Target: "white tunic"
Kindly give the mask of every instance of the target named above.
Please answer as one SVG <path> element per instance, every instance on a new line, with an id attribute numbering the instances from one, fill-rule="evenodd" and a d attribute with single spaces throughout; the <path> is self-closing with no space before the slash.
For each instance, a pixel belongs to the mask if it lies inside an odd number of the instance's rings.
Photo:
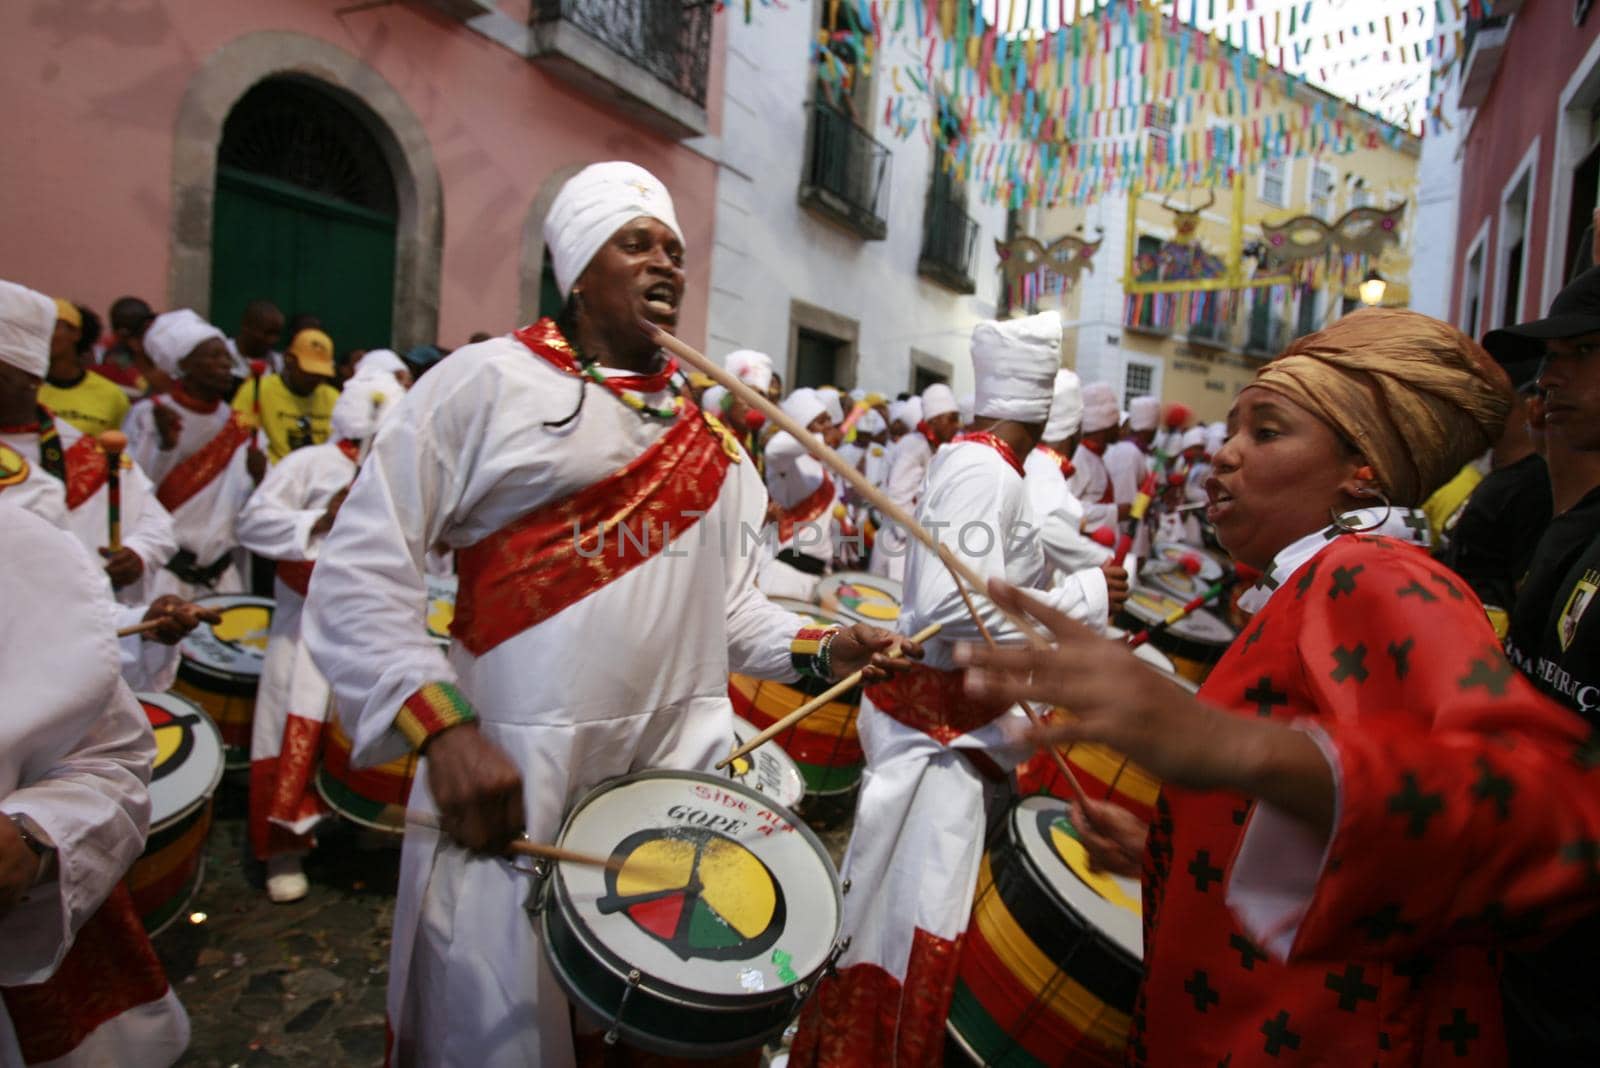
<path id="1" fill-rule="evenodd" d="M 1111 481 L 1104 461 L 1100 455 L 1080 442 L 1072 458 L 1074 472 L 1068 482 L 1069 491 L 1082 502 L 1085 511 L 1084 529 L 1091 532 L 1104 527 L 1116 528 L 1117 512 L 1114 494 L 1110 502 L 1103 501 Z"/>
<path id="2" fill-rule="evenodd" d="M 920 432 L 913 430 L 896 439 L 889 448 L 887 480 L 884 489 L 891 502 L 911 514 L 915 513 L 922 495 L 928 467 L 933 455 L 931 446 Z M 890 521 L 877 533 L 869 570 L 874 574 L 902 580 L 906 569 L 910 538 Z"/>
<path id="3" fill-rule="evenodd" d="M 0 985 L 39 984 L 55 973 L 80 927 L 95 913 L 143 849 L 150 815 L 148 784 L 156 747 L 147 718 L 118 673 L 112 602 L 101 570 L 67 534 L 0 497 L 0 599 L 0 696 L 9 712 L 0 719 L 0 814 L 28 816 L 56 847 L 55 873 L 0 920 Z M 187 1045 L 187 1020 L 170 988 L 165 996 L 105 1022 L 59 1064 L 166 1065 Z M 0 1066 L 21 1066 L 12 1024 L 0 1000 Z"/>
<path id="4" fill-rule="evenodd" d="M 270 469 L 239 515 L 236 531 L 242 547 L 271 561 L 316 561 L 325 535 L 311 531 L 334 496 L 353 482 L 357 466 L 335 442 L 305 447 L 291 452 Z M 275 608 L 255 704 L 251 749 L 252 763 L 279 757 L 290 714 L 321 723 L 325 719 L 330 687 L 313 661 L 302 635 L 304 597 L 278 578 L 274 586 Z M 304 835 L 317 823 L 315 816 L 304 815 L 285 825 L 288 830 Z"/>
<path id="5" fill-rule="evenodd" d="M 220 401 L 212 412 L 200 413 L 178 404 L 169 397 L 146 400 L 133 406 L 124 424 L 129 440 L 129 455 L 158 489 L 174 468 L 212 440 L 227 425 L 233 410 Z M 198 566 L 207 567 L 228 553 L 238 556 L 235 522 L 238 511 L 255 487 L 247 466 L 247 446 L 236 447 L 226 467 L 205 486 L 171 513 L 178 547 L 193 554 Z M 151 596 L 172 592 L 189 600 L 215 593 L 240 593 L 246 588 L 240 562 L 236 558 L 210 588 L 189 583 L 164 568 L 155 575 Z M 177 443 L 170 449 L 162 449 L 153 409 L 158 403 L 177 411 L 182 421 Z"/>
<path id="6" fill-rule="evenodd" d="M 1110 479 L 1115 500 L 1119 504 L 1132 503 L 1150 467 L 1150 460 L 1137 444 L 1128 439 L 1111 444 L 1106 450 L 1103 460 Z"/>
<path id="7" fill-rule="evenodd" d="M 1080 570 L 1099 566 L 1111 557 L 1112 552 L 1082 534 L 1085 507 L 1071 492 L 1066 478 L 1055 458 L 1034 449 L 1024 461 L 1025 481 L 1030 505 L 1039 524 L 1041 546 L 1045 555 L 1052 582 Z"/>
<path id="8" fill-rule="evenodd" d="M 397 757 L 409 747 L 392 725 L 401 703 L 428 681 L 454 681 L 474 705 L 484 737 L 507 752 L 523 774 L 527 832 L 534 840 L 553 841 L 568 808 L 605 778 L 650 767 L 707 767 L 727 751 L 732 714 L 726 691 L 729 668 L 758 677 L 793 678 L 788 645 L 803 622 L 760 596 L 751 582 L 758 554 L 740 542 L 741 525 L 758 531 L 765 511 L 766 490 L 748 457 L 729 466 L 718 497 L 694 527 L 675 537 L 673 547 L 478 657 L 456 642 L 447 657 L 417 625 L 425 599 L 423 553 L 436 544 L 462 550 L 540 506 L 566 498 L 622 468 L 664 433 L 663 423 L 639 416 L 597 386 L 581 386 L 511 338 L 498 338 L 461 349 L 420 380 L 379 435 L 321 553 L 306 610 L 305 633 L 315 659 L 332 684 L 359 764 Z M 530 877 L 504 860 L 474 856 L 415 827 L 406 836 L 391 958 L 388 1015 L 396 1036 L 396 1064 L 473 1068 L 572 1064 L 567 1002 L 555 987 L 526 907 Z M 411 799 L 412 808 L 432 809 L 424 760 Z M 581 388 L 587 392 L 580 414 L 559 428 L 543 425 L 573 415 Z M 659 393 L 644 399 L 657 408 L 670 399 Z"/>

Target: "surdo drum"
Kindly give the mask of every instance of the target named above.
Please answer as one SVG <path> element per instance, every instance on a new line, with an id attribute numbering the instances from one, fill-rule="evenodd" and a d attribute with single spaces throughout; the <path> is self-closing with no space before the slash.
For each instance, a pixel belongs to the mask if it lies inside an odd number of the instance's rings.
<path id="1" fill-rule="evenodd" d="M 1213 612 L 1200 607 L 1176 623 L 1154 634 L 1149 641 L 1171 659 L 1177 674 L 1195 683 L 1201 684 L 1234 639 L 1235 631 Z M 1136 586 L 1131 591 L 1117 620 L 1119 626 L 1133 632 L 1156 626 L 1186 603 L 1186 599 L 1152 587 Z"/>
<path id="2" fill-rule="evenodd" d="M 201 623 L 180 642 L 180 663 L 173 691 L 200 706 L 218 726 L 226 749 L 226 767 L 231 770 L 248 767 L 255 699 L 267 645 L 275 604 L 272 599 L 245 595 L 218 595 L 200 599 L 197 603 L 220 613 L 223 619 L 218 624 Z"/>
<path id="3" fill-rule="evenodd" d="M 792 809 L 799 805 L 805 794 L 805 782 L 798 765 L 773 741 L 768 741 L 748 754 L 735 760 L 725 771 L 728 777 L 763 794 L 780 805 Z M 737 748 L 757 736 L 761 730 L 752 724 L 736 716 L 733 720 L 732 748 Z"/>
<path id="4" fill-rule="evenodd" d="M 157 747 L 150 780 L 151 816 L 146 846 L 125 877 L 136 909 L 148 933 L 154 935 L 168 926 L 187 909 L 204 876 L 204 852 L 212 817 L 212 799 L 223 773 L 223 746 L 219 732 L 204 712 L 192 703 L 172 693 L 136 695 L 151 725 Z"/>
<path id="5" fill-rule="evenodd" d="M 855 621 L 863 622 L 893 630 L 898 619 L 903 601 L 903 588 L 900 581 L 859 571 L 843 571 L 825 578 L 818 584 L 818 597 L 824 608 L 844 615 Z"/>
<path id="6" fill-rule="evenodd" d="M 1142 944 L 1140 885 L 1134 880 L 1093 872 L 1061 801 L 1047 797 L 1029 797 L 1017 803 L 982 861 L 972 918 L 963 944 L 948 1026 L 957 1043 L 979 1064 L 1040 1068 L 1044 1066 L 1120 1066 L 1141 972 Z"/>
<path id="7" fill-rule="evenodd" d="M 552 970 L 568 997 L 607 1027 L 607 1039 L 669 1056 L 724 1056 L 756 1048 L 782 1031 L 836 951 L 842 909 L 839 879 L 820 842 L 804 824 L 762 794 L 721 777 L 698 773 L 651 771 L 604 783 L 579 802 L 565 822 L 558 845 L 609 859 L 620 867 L 605 868 L 559 863 L 549 866 L 534 909 Z"/>

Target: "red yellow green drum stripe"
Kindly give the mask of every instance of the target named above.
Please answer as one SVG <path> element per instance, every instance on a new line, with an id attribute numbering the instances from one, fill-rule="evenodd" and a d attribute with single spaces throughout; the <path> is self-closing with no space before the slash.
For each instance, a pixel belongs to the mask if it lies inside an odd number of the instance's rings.
<path id="1" fill-rule="evenodd" d="M 859 781 L 865 761 L 857 732 L 856 719 L 859 710 L 856 702 L 834 701 L 824 705 L 795 727 L 778 736 L 775 741 L 799 765 L 808 793 L 833 793 L 848 790 Z M 763 730 L 795 710 L 808 699 L 806 694 L 790 687 L 735 674 L 730 676 L 729 695 L 736 714 Z"/>

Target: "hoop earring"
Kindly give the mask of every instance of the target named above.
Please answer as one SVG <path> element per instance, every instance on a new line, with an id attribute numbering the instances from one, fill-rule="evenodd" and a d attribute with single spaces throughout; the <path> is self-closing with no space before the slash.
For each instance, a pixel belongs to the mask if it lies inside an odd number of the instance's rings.
<path id="1" fill-rule="evenodd" d="M 1330 507 L 1329 511 L 1332 525 L 1342 533 L 1363 533 L 1378 529 L 1388 521 L 1392 512 L 1392 504 L 1379 486 L 1364 490 L 1364 496 L 1376 496 L 1382 503 L 1384 511 L 1382 516 L 1372 524 L 1362 525 Z"/>

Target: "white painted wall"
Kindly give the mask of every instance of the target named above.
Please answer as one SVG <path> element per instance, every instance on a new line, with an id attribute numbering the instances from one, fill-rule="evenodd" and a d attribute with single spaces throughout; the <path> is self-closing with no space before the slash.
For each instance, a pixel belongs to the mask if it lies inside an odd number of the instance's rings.
<path id="1" fill-rule="evenodd" d="M 1410 283 L 1412 309 L 1449 322 L 1457 320 L 1450 303 L 1456 255 L 1461 179 L 1461 142 L 1470 116 L 1457 108 L 1457 92 L 1454 84 L 1460 77 L 1460 64 L 1452 64 L 1445 76 L 1451 83 L 1444 88 L 1442 114 L 1451 126 L 1434 131 L 1431 123 L 1421 145 L 1414 222 L 1409 228 L 1413 237 L 1413 256 Z"/>
<path id="2" fill-rule="evenodd" d="M 919 132 L 903 142 L 881 126 L 884 103 L 891 91 L 886 67 L 878 70 L 872 136 L 892 150 L 886 240 L 868 241 L 801 208 L 797 195 L 806 158 L 807 113 L 813 76 L 808 52 L 823 0 L 799 0 L 784 7 L 758 5 L 748 25 L 733 4 L 728 12 L 725 96 L 721 137 L 695 143 L 720 163 L 709 311 L 709 356 L 719 359 L 734 349 L 751 348 L 769 353 L 781 369 L 788 358 L 791 299 L 807 302 L 859 323 L 857 386 L 893 395 L 910 387 L 912 348 L 950 363 L 957 395 L 973 390 L 968 344 L 973 325 L 994 315 L 999 288 L 994 239 L 1004 234 L 1005 209 L 984 204 L 972 188 L 967 211 L 981 225 L 973 275 L 978 292 L 967 297 L 919 277 L 916 270 L 922 238 L 923 209 L 932 167 L 932 151 Z"/>

